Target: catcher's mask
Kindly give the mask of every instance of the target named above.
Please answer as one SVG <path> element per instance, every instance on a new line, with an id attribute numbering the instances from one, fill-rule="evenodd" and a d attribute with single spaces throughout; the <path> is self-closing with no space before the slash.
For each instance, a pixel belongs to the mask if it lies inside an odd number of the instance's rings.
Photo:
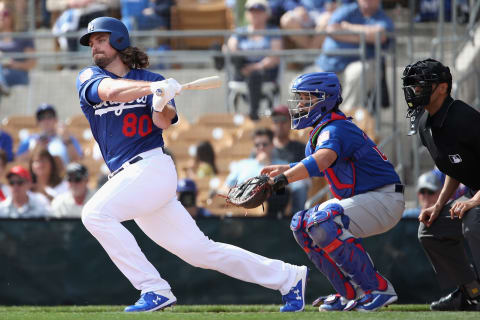
<path id="1" fill-rule="evenodd" d="M 335 73 L 329 72 L 317 72 L 315 73 L 309 73 L 301 75 L 295 79 L 292 83 L 290 91 L 290 98 L 288 101 L 289 110 L 291 117 L 291 129 L 301 129 L 314 126 L 320 120 L 329 112 L 338 106 L 342 102 L 341 93 L 341 87 L 338 78 Z"/>
<path id="2" fill-rule="evenodd" d="M 452 77 L 449 68 L 434 59 L 426 59 L 407 66 L 403 73 L 403 90 L 408 109 L 406 117 L 410 119 L 410 130 L 408 135 L 414 135 L 417 131 L 418 121 L 423 113 L 425 108 L 430 102 L 431 97 L 433 93 L 438 87 L 433 85 L 445 82 L 448 84 L 448 93 L 450 93 L 452 84 Z"/>

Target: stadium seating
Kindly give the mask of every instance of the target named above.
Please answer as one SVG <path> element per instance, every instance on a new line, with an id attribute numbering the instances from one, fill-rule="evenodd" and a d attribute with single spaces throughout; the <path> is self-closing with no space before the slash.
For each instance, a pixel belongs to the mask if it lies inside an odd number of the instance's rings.
<path id="1" fill-rule="evenodd" d="M 172 30 L 227 30 L 233 28 L 233 19 L 231 11 L 226 5 L 224 1 L 214 0 L 198 2 L 199 1 L 177 1 L 177 4 L 171 8 L 171 24 Z M 175 38 L 171 39 L 172 47 L 177 50 L 182 49 L 208 49 L 215 43 L 224 43 L 223 37 L 197 37 L 195 38 Z"/>

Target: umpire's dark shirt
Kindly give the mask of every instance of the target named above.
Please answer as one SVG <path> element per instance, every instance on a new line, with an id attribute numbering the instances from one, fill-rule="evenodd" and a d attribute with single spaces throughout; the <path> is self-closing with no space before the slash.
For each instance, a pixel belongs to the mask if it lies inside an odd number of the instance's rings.
<path id="1" fill-rule="evenodd" d="M 441 108 L 432 116 L 425 112 L 419 122 L 419 132 L 422 143 L 426 146 L 436 165 L 443 173 L 459 181 L 468 187 L 474 190 L 480 190 L 480 113 L 465 103 L 459 100 L 453 100 L 449 95 L 444 102 Z"/>

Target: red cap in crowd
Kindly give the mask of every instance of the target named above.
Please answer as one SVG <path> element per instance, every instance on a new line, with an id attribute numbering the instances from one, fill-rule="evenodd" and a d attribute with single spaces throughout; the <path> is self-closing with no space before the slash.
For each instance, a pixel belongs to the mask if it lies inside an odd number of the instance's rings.
<path id="1" fill-rule="evenodd" d="M 13 175 L 16 175 L 27 181 L 31 182 L 32 180 L 29 171 L 23 167 L 19 165 L 13 167 L 8 171 L 7 175 L 7 179 L 8 178 Z"/>

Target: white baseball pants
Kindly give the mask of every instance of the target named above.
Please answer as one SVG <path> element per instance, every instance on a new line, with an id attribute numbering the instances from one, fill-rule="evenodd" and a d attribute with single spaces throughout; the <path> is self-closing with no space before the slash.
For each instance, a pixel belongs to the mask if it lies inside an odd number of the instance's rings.
<path id="1" fill-rule="evenodd" d="M 298 267 L 279 260 L 272 260 L 231 245 L 213 241 L 204 235 L 190 215 L 176 198 L 177 177 L 173 161 L 170 156 L 164 154 L 160 148 L 141 153 L 143 160 L 128 166 L 111 179 L 88 201 L 82 212 L 82 220 L 85 226 L 100 243 L 115 264 L 137 289 L 145 292 L 171 289 L 170 285 L 163 279 L 155 268 L 147 259 L 141 250 L 132 234 L 120 222 L 133 219 L 146 235 L 159 245 L 195 267 L 216 270 L 237 279 L 258 284 L 271 289 L 279 290 L 282 295 L 286 294 L 294 284 Z"/>

